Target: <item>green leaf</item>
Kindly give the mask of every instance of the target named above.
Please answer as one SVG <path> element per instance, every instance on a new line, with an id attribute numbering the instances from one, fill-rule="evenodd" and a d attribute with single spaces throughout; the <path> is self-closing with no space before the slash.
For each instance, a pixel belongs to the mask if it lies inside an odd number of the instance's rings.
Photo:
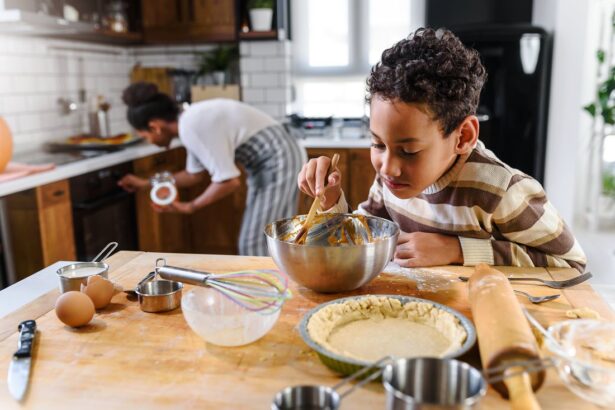
<path id="1" fill-rule="evenodd" d="M 615 125 L 614 107 L 610 107 L 606 108 L 603 107 L 601 114 L 605 123 L 611 125 Z"/>
<path id="2" fill-rule="evenodd" d="M 595 117 L 596 113 L 596 107 L 594 103 L 591 103 L 587 105 L 582 108 L 587 112 L 593 117 Z"/>
<path id="3" fill-rule="evenodd" d="M 599 49 L 597 52 L 597 58 L 600 63 L 603 63 L 605 60 L 605 54 L 604 50 Z"/>

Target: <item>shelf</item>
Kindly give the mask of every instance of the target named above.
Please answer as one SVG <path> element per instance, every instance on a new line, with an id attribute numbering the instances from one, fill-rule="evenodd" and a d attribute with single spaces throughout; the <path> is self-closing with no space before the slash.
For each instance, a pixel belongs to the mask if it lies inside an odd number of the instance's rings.
<path id="1" fill-rule="evenodd" d="M 278 34 L 277 30 L 272 30 L 268 31 L 259 31 L 239 32 L 239 40 L 278 40 Z"/>

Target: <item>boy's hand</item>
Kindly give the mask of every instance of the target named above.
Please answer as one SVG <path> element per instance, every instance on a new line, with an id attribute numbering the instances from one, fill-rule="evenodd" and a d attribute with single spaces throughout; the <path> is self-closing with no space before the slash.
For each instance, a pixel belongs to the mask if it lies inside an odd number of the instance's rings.
<path id="1" fill-rule="evenodd" d="M 463 264 L 463 256 L 460 243 L 456 236 L 452 236 L 433 233 L 417 232 L 409 233 L 401 232 L 399 236 L 394 258 L 394 262 L 403 267 L 412 267 L 435 266 L 454 264 Z"/>
<path id="2" fill-rule="evenodd" d="M 330 174 L 327 182 L 328 184 L 325 188 L 325 177 L 331 162 L 330 158 L 322 155 L 321 157 L 309 160 L 303 167 L 298 176 L 298 186 L 301 191 L 312 197 L 321 196 L 321 209 L 326 210 L 334 206 L 337 202 L 341 194 L 341 174 L 337 166 Z"/>

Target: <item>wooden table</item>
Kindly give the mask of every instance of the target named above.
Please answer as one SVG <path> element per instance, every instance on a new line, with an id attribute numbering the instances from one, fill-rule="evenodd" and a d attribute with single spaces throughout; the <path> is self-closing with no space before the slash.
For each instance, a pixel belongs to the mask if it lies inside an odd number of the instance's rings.
<path id="1" fill-rule="evenodd" d="M 67 328 L 56 317 L 52 307 L 59 293 L 56 289 L 42 296 L 0 321 L 0 408 L 4 410 L 16 408 L 57 409 L 78 408 L 97 409 L 126 408 L 189 408 L 268 409 L 275 393 L 286 386 L 298 384 L 333 385 L 341 379 L 322 364 L 300 338 L 296 326 L 306 311 L 325 301 L 355 294 L 400 294 L 421 297 L 449 305 L 471 318 L 465 283 L 452 282 L 450 288 L 436 293 L 418 290 L 415 282 L 400 276 L 382 274 L 370 284 L 354 292 L 332 295 L 318 294 L 292 283 L 294 298 L 286 303 L 274 328 L 265 337 L 246 347 L 226 348 L 207 344 L 189 329 L 179 309 L 165 314 L 144 313 L 122 293 L 115 296 L 110 306 L 96 314 L 90 325 L 80 329 Z M 109 259 L 111 266 L 110 277 L 125 288 L 132 288 L 153 266 L 156 258 L 164 256 L 171 265 L 221 272 L 252 268 L 276 268 L 271 258 L 130 252 L 120 252 Z M 39 338 L 35 348 L 30 391 L 20 406 L 9 395 L 6 385 L 7 369 L 17 343 L 16 324 L 25 319 L 37 319 Z M 566 319 L 565 311 L 572 307 L 586 306 L 598 311 L 606 320 L 615 320 L 615 315 L 588 284 L 584 283 L 564 292 L 558 300 L 541 305 L 532 305 L 520 299 L 543 325 Z M 536 395 L 544 409 L 584 409 L 595 408 L 569 392 L 553 371 L 549 371 L 546 383 Z M 343 400 L 342 409 L 384 409 L 385 397 L 381 384 L 373 383 Z M 504 272 L 562 279 L 576 274 L 573 270 L 501 268 Z M 484 408 L 508 408 L 508 404 L 490 389 L 482 404 Z M 537 294 L 551 294 L 558 290 L 536 286 L 514 285 Z M 443 267 L 450 272 L 469 275 L 473 269 L 461 267 Z M 475 348 L 464 359 L 476 364 L 478 354 Z"/>

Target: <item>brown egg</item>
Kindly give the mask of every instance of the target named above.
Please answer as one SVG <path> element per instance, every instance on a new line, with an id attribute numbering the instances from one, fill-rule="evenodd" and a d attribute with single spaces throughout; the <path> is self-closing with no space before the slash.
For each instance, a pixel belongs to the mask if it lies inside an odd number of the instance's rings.
<path id="1" fill-rule="evenodd" d="M 85 325 L 90 322 L 93 317 L 95 310 L 94 304 L 90 298 L 83 293 L 76 291 L 71 291 L 62 294 L 57 300 L 55 306 L 55 311 L 58 319 L 67 325 L 73 327 L 77 327 Z"/>
<path id="2" fill-rule="evenodd" d="M 90 297 L 93 302 L 96 309 L 101 309 L 107 306 L 110 302 L 114 294 L 114 286 L 112 282 L 98 275 L 88 277 L 87 286 L 81 286 L 81 291 Z"/>

